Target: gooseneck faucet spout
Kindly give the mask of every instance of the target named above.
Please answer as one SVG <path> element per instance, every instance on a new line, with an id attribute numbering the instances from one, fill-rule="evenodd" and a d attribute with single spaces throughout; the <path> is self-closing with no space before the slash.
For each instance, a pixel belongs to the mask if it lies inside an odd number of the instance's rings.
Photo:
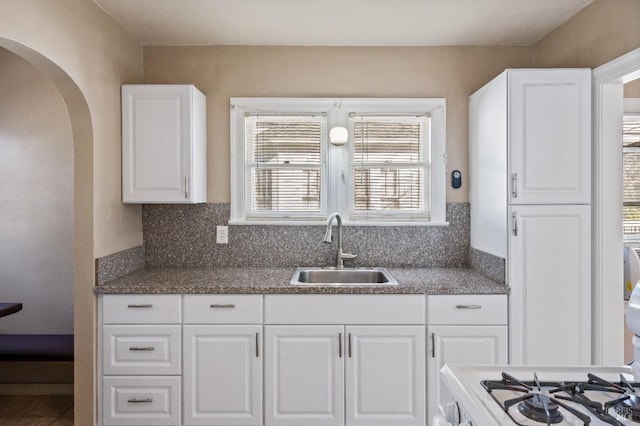
<path id="1" fill-rule="evenodd" d="M 338 213 L 334 213 L 329 217 L 323 241 L 325 243 L 331 243 L 332 239 L 332 227 L 335 218 L 338 226 L 338 247 L 336 263 L 336 268 L 341 270 L 344 266 L 344 259 L 353 259 L 357 257 L 357 254 L 344 253 L 342 246 L 342 221 L 341 217 Z"/>

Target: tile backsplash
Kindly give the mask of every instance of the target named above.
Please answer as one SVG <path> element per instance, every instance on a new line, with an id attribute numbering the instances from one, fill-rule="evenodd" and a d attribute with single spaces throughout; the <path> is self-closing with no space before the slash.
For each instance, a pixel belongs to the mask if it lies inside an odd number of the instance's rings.
<path id="1" fill-rule="evenodd" d="M 231 206 L 226 203 L 190 205 L 143 205 L 143 227 L 144 249 L 147 266 L 182 267 L 263 266 L 322 266 L 335 264 L 337 246 L 336 237 L 331 244 L 322 243 L 325 226 L 271 225 L 229 225 L 229 244 L 216 244 L 216 225 L 227 225 Z M 343 251 L 359 255 L 355 260 L 346 262 L 346 266 L 427 267 L 459 267 L 468 266 L 470 209 L 469 203 L 447 203 L 447 218 L 450 226 L 344 226 L 343 231 Z"/>

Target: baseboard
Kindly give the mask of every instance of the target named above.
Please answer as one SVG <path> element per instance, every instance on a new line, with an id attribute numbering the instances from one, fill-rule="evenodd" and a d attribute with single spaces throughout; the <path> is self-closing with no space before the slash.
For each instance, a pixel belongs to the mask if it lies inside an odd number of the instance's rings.
<path id="1" fill-rule="evenodd" d="M 0 361 L 0 384 L 73 384 L 74 378 L 74 363 L 71 361 Z"/>
<path id="2" fill-rule="evenodd" d="M 73 384 L 63 383 L 0 383 L 0 395 L 73 395 Z"/>

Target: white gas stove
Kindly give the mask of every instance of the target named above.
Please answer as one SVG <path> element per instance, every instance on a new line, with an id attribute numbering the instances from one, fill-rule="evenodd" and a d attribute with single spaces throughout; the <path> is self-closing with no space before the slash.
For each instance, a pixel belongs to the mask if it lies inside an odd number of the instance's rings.
<path id="1" fill-rule="evenodd" d="M 591 366 L 580 367 L 490 366 L 475 366 L 447 365 L 441 371 L 441 379 L 452 395 L 451 401 L 440 401 L 442 414 L 434 424 L 454 424 L 480 426 L 502 426 L 511 425 L 534 426 L 559 424 L 570 425 L 640 425 L 640 396 L 640 383 L 634 382 L 631 368 L 625 366 L 617 367 Z"/>

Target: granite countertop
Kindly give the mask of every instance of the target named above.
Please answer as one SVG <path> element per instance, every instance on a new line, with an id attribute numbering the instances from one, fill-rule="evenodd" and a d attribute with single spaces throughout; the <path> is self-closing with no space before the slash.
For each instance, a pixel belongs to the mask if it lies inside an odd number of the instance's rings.
<path id="1" fill-rule="evenodd" d="M 434 294 L 505 294 L 509 292 L 509 287 L 491 280 L 468 268 L 387 268 L 399 284 L 395 286 L 293 286 L 289 283 L 295 267 L 235 267 L 233 268 L 146 268 L 129 274 L 105 284 L 94 287 L 94 293 L 99 294 Z"/>

